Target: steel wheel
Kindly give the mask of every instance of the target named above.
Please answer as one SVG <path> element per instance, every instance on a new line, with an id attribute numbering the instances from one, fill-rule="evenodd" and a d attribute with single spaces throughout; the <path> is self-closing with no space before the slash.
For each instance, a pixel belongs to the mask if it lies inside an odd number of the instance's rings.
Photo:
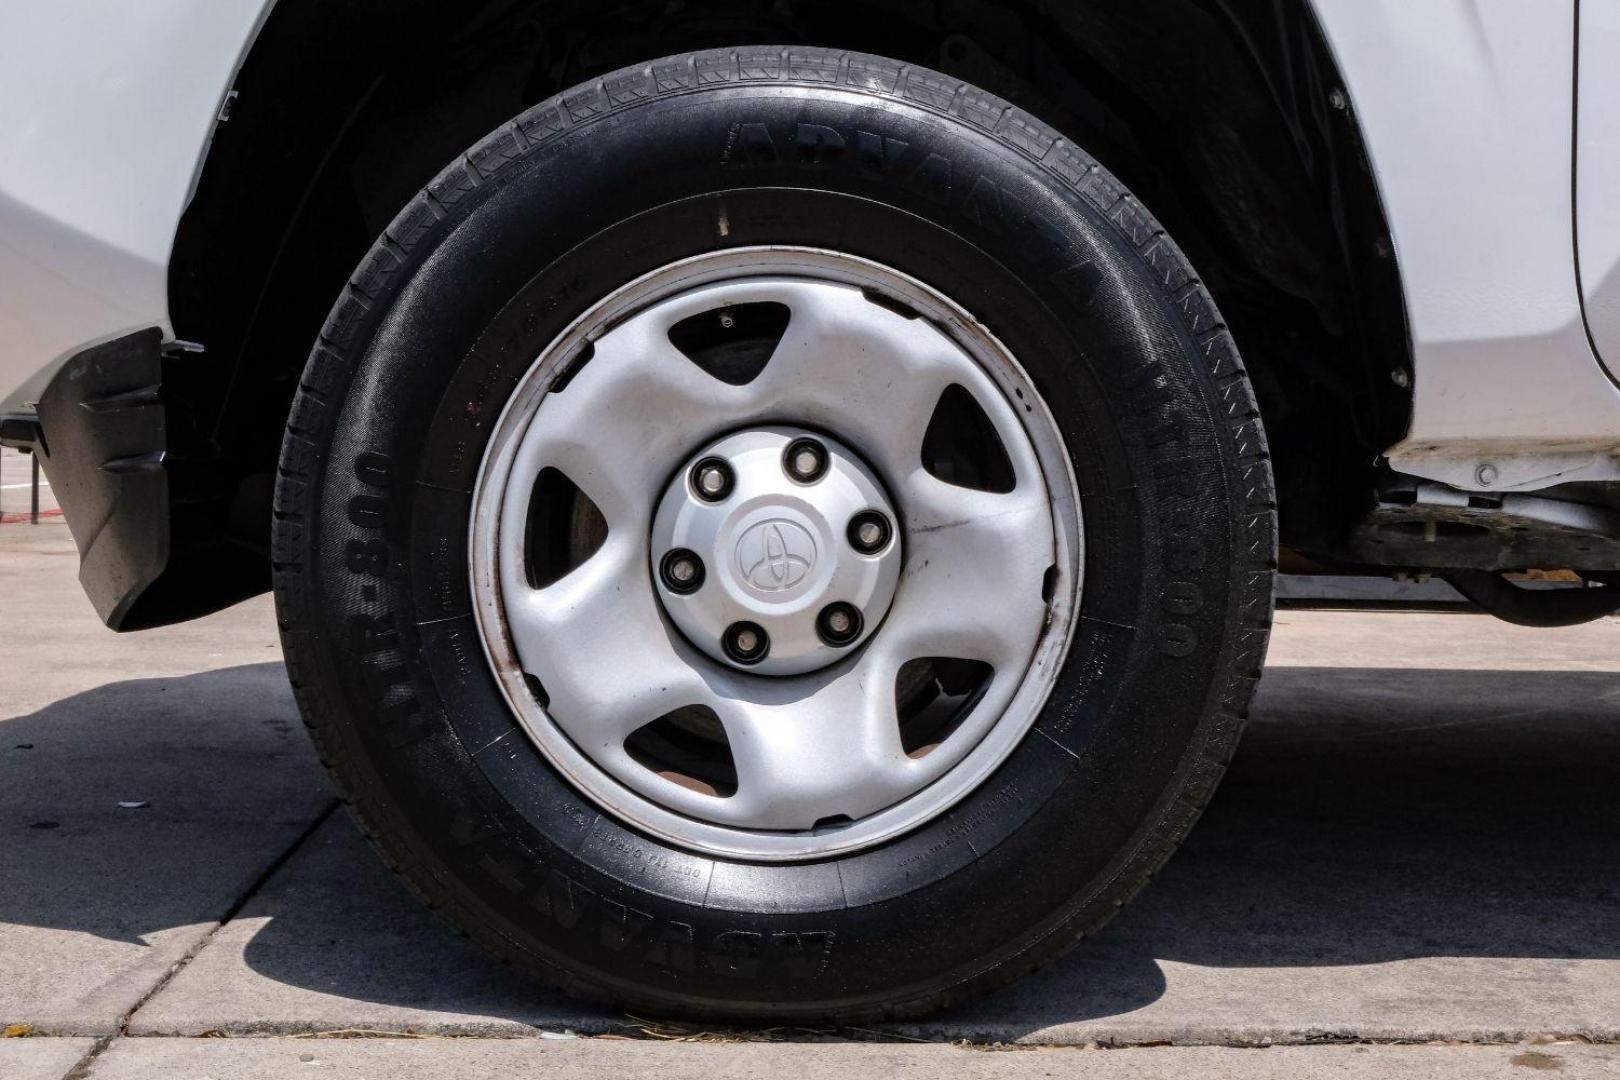
<path id="1" fill-rule="evenodd" d="M 1014 358 L 949 300 L 900 273 L 854 257 L 802 249 L 743 249 L 677 263 L 633 282 L 584 315 L 537 358 L 496 426 L 473 501 L 472 576 L 483 643 L 529 738 L 606 811 L 692 850 L 765 861 L 822 856 L 876 844 L 943 813 L 1001 763 L 1039 714 L 1070 638 L 1079 593 L 1080 533 L 1074 482 L 1050 415 Z M 539 568 L 533 535 L 542 477 L 571 486 L 599 534 L 555 565 Z M 764 364 L 743 381 L 681 350 L 682 335 L 708 321 L 723 350 L 729 329 L 774 318 L 751 342 Z"/>

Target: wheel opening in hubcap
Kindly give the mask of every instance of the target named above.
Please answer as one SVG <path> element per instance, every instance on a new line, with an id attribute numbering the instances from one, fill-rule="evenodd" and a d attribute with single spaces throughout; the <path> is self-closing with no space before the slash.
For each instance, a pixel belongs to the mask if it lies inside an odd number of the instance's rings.
<path id="1" fill-rule="evenodd" d="M 1079 522 L 1068 463 L 1051 418 L 1013 359 L 947 301 L 895 272 L 844 255 L 775 249 L 728 252 L 667 268 L 608 298 L 545 351 L 498 421 L 474 500 L 473 576 L 485 646 L 525 731 L 571 781 L 620 818 L 696 850 L 770 860 L 820 854 L 872 844 L 942 812 L 979 782 L 1022 739 L 1045 697 L 1071 628 L 1078 588 Z M 561 379 L 564 357 L 589 356 Z"/>

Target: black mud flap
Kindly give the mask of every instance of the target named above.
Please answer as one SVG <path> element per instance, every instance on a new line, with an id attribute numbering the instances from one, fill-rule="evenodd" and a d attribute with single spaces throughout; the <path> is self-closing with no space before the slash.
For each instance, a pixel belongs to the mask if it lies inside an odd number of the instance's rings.
<path id="1" fill-rule="evenodd" d="M 268 571 L 261 560 L 218 543 L 198 544 L 199 536 L 219 534 L 217 529 L 187 526 L 183 554 L 174 551 L 176 502 L 172 486 L 173 459 L 162 388 L 163 360 L 161 331 L 153 327 L 83 351 L 67 362 L 45 390 L 37 406 L 37 422 L 11 416 L 4 433 L 8 444 L 24 445 L 38 455 L 80 552 L 80 582 L 102 620 L 114 630 L 132 630 L 178 621 L 218 609 L 263 590 Z"/>
<path id="2" fill-rule="evenodd" d="M 166 426 L 161 394 L 161 332 L 154 327 L 87 350 L 73 357 L 49 384 L 37 406 L 41 438 L 35 449 L 81 553 L 80 582 L 104 622 L 118 630 L 143 592 L 159 577 L 169 559 L 168 479 L 165 472 Z"/>

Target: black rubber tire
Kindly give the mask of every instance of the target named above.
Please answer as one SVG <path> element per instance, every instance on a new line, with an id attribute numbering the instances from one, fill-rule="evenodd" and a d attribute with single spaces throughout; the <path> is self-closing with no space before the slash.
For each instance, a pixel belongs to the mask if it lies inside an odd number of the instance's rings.
<path id="1" fill-rule="evenodd" d="M 587 997 L 661 1016 L 842 1023 L 918 1015 L 1012 980 L 1102 924 L 1161 866 L 1207 802 L 1234 748 L 1262 662 L 1271 616 L 1275 529 L 1271 473 L 1254 397 L 1229 334 L 1183 255 L 1143 208 L 1083 151 L 1020 110 L 953 78 L 872 56 L 799 47 L 726 50 L 678 56 L 614 74 L 537 105 L 457 159 L 398 215 L 338 300 L 307 365 L 287 428 L 275 501 L 275 588 L 289 670 L 311 733 L 357 819 L 391 866 L 452 923 L 506 961 Z M 796 243 L 849 251 L 908 271 L 969 308 L 1018 355 L 1067 437 L 1082 495 L 1086 578 L 1078 636 L 1043 717 L 997 773 L 946 815 L 889 844 L 829 861 L 775 866 L 715 861 L 653 841 L 610 818 L 568 785 L 516 728 L 477 642 L 466 561 L 470 490 L 490 428 L 517 378 L 555 333 L 599 297 L 638 274 L 697 252 L 756 243 Z"/>

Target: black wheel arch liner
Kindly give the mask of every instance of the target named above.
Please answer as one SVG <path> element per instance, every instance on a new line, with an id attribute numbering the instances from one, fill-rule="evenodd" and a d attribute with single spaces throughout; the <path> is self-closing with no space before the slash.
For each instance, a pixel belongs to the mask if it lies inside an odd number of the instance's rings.
<path id="1" fill-rule="evenodd" d="M 1411 364 L 1406 317 L 1388 226 L 1353 111 L 1327 103 L 1342 82 L 1309 2 L 1288 0 L 1250 7 L 1227 0 L 1169 0 L 1162 6 L 1052 0 L 968 0 L 936 9 L 902 0 L 822 3 L 704 0 L 679 6 L 685 21 L 663 23 L 676 8 L 649 0 L 278 0 L 239 70 L 230 119 L 218 125 L 170 258 L 169 292 L 175 334 L 205 345 L 204 358 L 165 370 L 166 419 L 171 430 L 169 534 L 153 528 L 119 541 L 151 548 L 127 557 L 151 577 L 153 617 L 117 620 L 126 628 L 215 610 L 266 587 L 274 460 L 304 359 L 325 314 L 374 236 L 419 186 L 484 133 L 552 91 L 608 68 L 676 51 L 760 40 L 862 49 L 946 70 L 998 92 L 1079 138 L 1147 202 L 1208 278 L 1252 371 L 1275 449 L 1285 541 L 1336 532 L 1358 470 L 1405 432 L 1411 397 L 1389 374 Z M 1337 343 L 1331 352 L 1302 347 L 1267 316 L 1274 307 Z M 1037 47 L 1048 53 L 1015 74 L 1009 56 Z M 172 482 L 178 456 L 198 467 L 183 491 Z M 175 544 L 212 554 L 182 563 L 167 549 Z M 1225 166 L 1244 155 L 1267 158 L 1275 168 Z M 1261 214 L 1282 215 L 1263 230 Z"/>

